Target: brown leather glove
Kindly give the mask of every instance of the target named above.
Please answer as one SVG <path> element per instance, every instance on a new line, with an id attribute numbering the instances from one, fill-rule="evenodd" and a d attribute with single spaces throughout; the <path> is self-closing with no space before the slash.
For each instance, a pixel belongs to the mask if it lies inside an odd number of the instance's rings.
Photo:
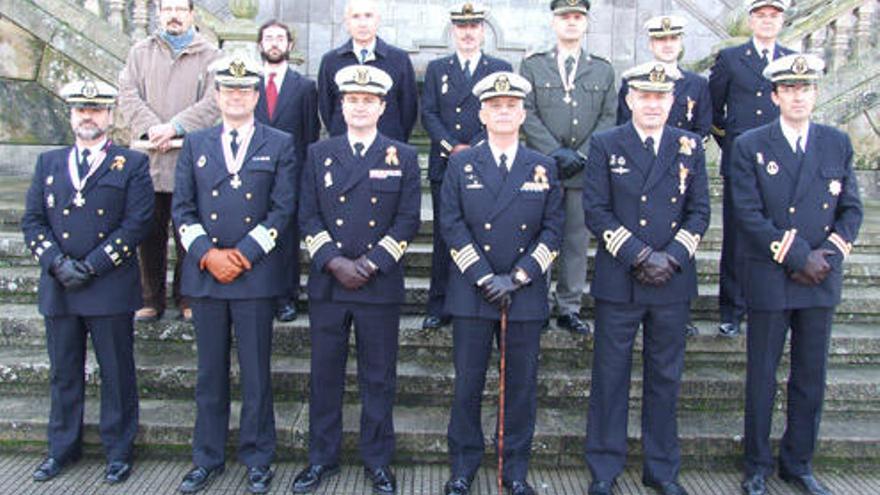
<path id="1" fill-rule="evenodd" d="M 378 269 L 375 265 L 371 263 L 365 255 L 363 255 L 353 261 L 358 274 L 367 279 L 371 279 L 378 271 Z"/>
<path id="2" fill-rule="evenodd" d="M 366 284 L 369 279 L 359 274 L 355 262 L 342 256 L 338 256 L 333 258 L 327 263 L 326 268 L 339 282 L 345 288 L 351 290 L 356 290 Z"/>
<path id="3" fill-rule="evenodd" d="M 835 254 L 834 251 L 826 249 L 817 249 L 811 251 L 803 268 L 798 273 L 802 274 L 810 283 L 810 285 L 817 285 L 823 282 L 831 270 L 831 266 L 824 257 Z"/>
<path id="4" fill-rule="evenodd" d="M 200 261 L 200 268 L 203 270 L 207 269 L 216 280 L 223 284 L 228 284 L 235 280 L 243 270 L 230 260 L 228 252 L 232 250 L 225 249 L 211 248 L 203 257 Z"/>
<path id="5" fill-rule="evenodd" d="M 227 254 L 229 260 L 244 271 L 251 270 L 252 266 L 251 262 L 237 249 L 228 249 Z"/>

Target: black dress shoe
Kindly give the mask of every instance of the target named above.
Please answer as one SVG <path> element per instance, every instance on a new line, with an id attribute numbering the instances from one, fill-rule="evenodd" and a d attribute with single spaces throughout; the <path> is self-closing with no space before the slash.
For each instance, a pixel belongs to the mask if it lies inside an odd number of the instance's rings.
<path id="1" fill-rule="evenodd" d="M 557 327 L 568 330 L 574 334 L 587 335 L 591 334 L 591 328 L 586 322 L 582 321 L 577 313 L 568 313 L 570 314 L 561 315 L 556 319 Z"/>
<path id="2" fill-rule="evenodd" d="M 204 489 L 217 476 L 224 472 L 224 466 L 221 465 L 211 469 L 199 466 L 192 468 L 185 476 L 178 488 L 181 493 L 194 493 Z"/>
<path id="3" fill-rule="evenodd" d="M 741 484 L 742 490 L 744 495 L 767 495 L 766 479 L 764 475 L 760 474 L 755 474 L 746 478 Z"/>
<path id="4" fill-rule="evenodd" d="M 687 337 L 691 337 L 699 335 L 699 330 L 695 324 L 691 321 L 690 321 L 686 324 L 685 331 L 685 336 Z"/>
<path id="5" fill-rule="evenodd" d="M 742 331 L 739 322 L 724 322 L 719 325 L 718 329 L 721 336 L 728 337 L 736 337 L 741 335 Z"/>
<path id="6" fill-rule="evenodd" d="M 127 480 L 132 471 L 132 464 L 124 461 L 114 461 L 109 463 L 108 464 L 105 473 L 105 482 L 109 484 L 116 484 L 121 483 Z"/>
<path id="7" fill-rule="evenodd" d="M 676 481 L 668 481 L 658 482 L 646 479 L 642 481 L 644 485 L 652 488 L 664 495 L 688 495 L 688 492 Z"/>
<path id="8" fill-rule="evenodd" d="M 381 466 L 375 468 L 365 467 L 365 475 L 371 480 L 373 492 L 378 495 L 394 494 L 396 490 L 396 480 L 394 475 L 388 466 Z"/>
<path id="9" fill-rule="evenodd" d="M 279 306 L 276 312 L 276 319 L 281 322 L 288 322 L 293 321 L 297 318 L 298 314 L 297 310 L 295 306 L 292 302 L 288 302 Z"/>
<path id="10" fill-rule="evenodd" d="M 325 478 L 328 478 L 339 473 L 340 469 L 338 464 L 330 465 L 324 465 L 310 464 L 296 475 L 291 488 L 294 493 L 308 493 L 317 489 Z"/>
<path id="11" fill-rule="evenodd" d="M 609 481 L 593 480 L 589 486 L 588 495 L 612 495 L 612 490 L 613 482 Z"/>
<path id="12" fill-rule="evenodd" d="M 465 478 L 454 478 L 447 481 L 444 487 L 444 495 L 469 495 L 470 481 Z"/>
<path id="13" fill-rule="evenodd" d="M 524 480 L 517 480 L 515 481 L 504 481 L 503 483 L 505 487 L 509 490 L 511 495 L 535 495 L 534 489 Z"/>
<path id="14" fill-rule="evenodd" d="M 55 458 L 51 457 L 46 457 L 32 474 L 33 481 L 42 482 L 50 480 L 57 476 L 63 470 L 64 464 Z"/>
<path id="15" fill-rule="evenodd" d="M 427 330 L 435 330 L 447 325 L 451 322 L 451 317 L 443 317 L 435 315 L 429 315 L 424 318 L 422 325 L 422 329 Z"/>
<path id="16" fill-rule="evenodd" d="M 271 482 L 274 476 L 274 473 L 269 466 L 261 466 L 257 467 L 249 467 L 247 474 L 248 492 L 256 494 L 268 493 Z"/>
<path id="17" fill-rule="evenodd" d="M 831 495 L 832 492 L 818 481 L 812 474 L 798 475 L 791 474 L 780 471 L 779 475 L 782 480 L 796 487 L 804 493 L 812 495 Z"/>

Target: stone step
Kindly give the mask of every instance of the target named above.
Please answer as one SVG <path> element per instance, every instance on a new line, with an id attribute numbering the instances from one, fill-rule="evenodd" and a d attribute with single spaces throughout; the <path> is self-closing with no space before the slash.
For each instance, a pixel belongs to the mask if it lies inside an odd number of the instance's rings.
<path id="1" fill-rule="evenodd" d="M 140 395 L 146 399 L 180 400 L 194 397 L 197 378 L 197 363 L 194 349 L 174 350 L 165 347 L 159 352 L 145 350 L 137 346 L 135 358 Z M 680 392 L 680 409 L 685 410 L 730 411 L 743 409 L 745 371 L 728 370 L 713 363 L 690 363 L 686 361 Z M 859 365 L 855 366 L 834 366 L 829 370 L 825 398 L 825 410 L 880 413 L 880 365 Z M 420 360 L 398 361 L 397 403 L 408 406 L 441 406 L 449 404 L 453 395 L 454 369 L 451 362 L 431 363 Z M 4 395 L 39 396 L 47 393 L 50 376 L 49 360 L 45 349 L 0 349 L 0 390 Z M 540 370 L 538 380 L 538 399 L 541 406 L 585 411 L 591 383 L 589 370 Z M 273 396 L 280 401 L 295 401 L 309 396 L 310 359 L 306 357 L 275 355 L 272 360 Z M 346 371 L 346 399 L 351 402 L 357 401 L 356 357 L 353 352 Z M 86 374 L 89 395 L 97 396 L 100 381 L 97 361 L 89 352 Z M 642 367 L 638 364 L 633 367 L 631 391 L 634 407 L 639 405 L 642 394 Z M 494 402 L 497 389 L 497 366 L 493 364 L 487 374 L 486 395 L 487 403 Z M 787 369 L 781 369 L 779 374 L 779 402 L 784 404 Z M 240 384 L 237 361 L 233 352 L 232 389 L 238 392 Z"/>
<path id="2" fill-rule="evenodd" d="M 880 287 L 847 287 L 843 300 L 837 308 L 835 321 L 843 323 L 880 323 Z M 0 267 L 0 303 L 28 303 L 36 301 L 39 276 L 36 267 Z M 406 293 L 402 308 L 403 314 L 422 314 L 428 297 L 429 278 L 425 277 L 407 277 L 405 281 Z M 718 318 L 718 284 L 700 284 L 697 289 L 699 294 L 692 304 L 692 317 L 697 320 L 712 320 Z M 583 306 L 585 314 L 589 315 L 593 306 L 593 299 L 586 292 L 583 297 Z M 307 275 L 301 275 L 301 286 L 305 286 Z M 304 290 L 300 295 L 300 300 L 305 302 L 306 296 Z M 167 282 L 171 282 L 170 271 Z"/>
<path id="3" fill-rule="evenodd" d="M 683 411 L 677 418 L 684 468 L 712 466 L 734 462 L 742 453 L 742 411 L 714 412 Z M 814 465 L 876 466 L 880 457 L 880 438 L 877 414 L 824 413 Z M 192 400 L 144 400 L 140 401 L 140 424 L 137 446 L 139 452 L 160 453 L 169 458 L 189 459 L 196 406 Z M 449 412 L 448 406 L 422 407 L 399 406 L 394 409 L 396 448 L 396 462 L 416 463 L 427 462 L 448 463 L 446 434 Z M 583 466 L 582 452 L 585 433 L 586 411 L 539 408 L 532 451 L 532 466 Z M 0 398 L 0 445 L 17 451 L 44 448 L 49 401 L 47 397 L 4 397 Z M 289 402 L 277 401 L 275 408 L 279 460 L 305 457 L 308 443 L 308 405 L 299 401 Z M 359 405 L 347 403 L 343 410 L 343 462 L 358 462 L 357 449 Z M 95 399 L 87 399 L 85 411 L 85 442 L 91 452 L 99 451 L 98 420 L 99 405 Z M 640 455 L 640 419 L 633 411 L 628 422 L 630 462 L 638 462 Z M 483 425 L 486 446 L 491 448 L 495 420 L 493 408 L 483 408 Z M 233 453 L 238 431 L 240 403 L 234 401 L 230 420 L 229 451 Z M 782 416 L 776 413 L 772 438 L 779 439 L 782 428 Z M 491 454 L 487 453 L 484 463 L 492 465 Z"/>
<path id="4" fill-rule="evenodd" d="M 422 315 L 402 316 L 399 337 L 399 360 L 429 364 L 452 362 L 452 339 L 450 327 L 427 331 L 421 329 Z M 701 333 L 687 340 L 686 363 L 711 364 L 727 370 L 742 370 L 745 363 L 745 337 L 727 338 L 717 336 L 716 321 L 696 321 Z M 836 324 L 833 330 L 828 361 L 833 365 L 880 365 L 880 328 L 876 325 Z M 592 360 L 592 339 L 559 330 L 552 321 L 550 329 L 541 335 L 541 370 L 588 370 Z M 33 304 L 0 304 L 0 348 L 44 349 L 45 343 L 44 321 Z M 138 323 L 134 329 L 139 348 L 146 351 L 159 352 L 166 349 L 177 350 L 193 350 L 195 335 L 193 324 L 178 321 L 170 311 L 160 320 L 153 323 Z M 292 323 L 275 323 L 273 334 L 273 351 L 280 356 L 309 357 L 310 339 L 308 316 L 304 313 Z M 634 358 L 637 363 L 641 360 L 642 340 L 640 335 L 636 340 Z M 354 336 L 349 339 L 354 353 Z"/>

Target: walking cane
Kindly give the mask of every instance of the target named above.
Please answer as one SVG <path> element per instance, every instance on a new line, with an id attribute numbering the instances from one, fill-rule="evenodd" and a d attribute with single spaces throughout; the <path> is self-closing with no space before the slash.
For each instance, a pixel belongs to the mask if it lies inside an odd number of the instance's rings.
<path id="1" fill-rule="evenodd" d="M 506 369 L 506 339 L 508 320 L 509 299 L 502 302 L 500 320 L 500 354 L 499 389 L 499 402 L 498 425 L 497 448 L 498 461 L 497 478 L 498 495 L 503 495 L 503 469 L 504 429 L 505 407 Z"/>

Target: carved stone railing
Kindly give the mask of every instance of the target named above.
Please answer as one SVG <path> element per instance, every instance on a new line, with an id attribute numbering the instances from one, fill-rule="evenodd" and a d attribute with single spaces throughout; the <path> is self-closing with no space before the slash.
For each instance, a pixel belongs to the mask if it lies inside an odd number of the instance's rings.
<path id="1" fill-rule="evenodd" d="M 133 40 L 138 40 L 147 36 L 150 29 L 151 18 L 154 14 L 156 0 L 134 0 L 130 2 L 126 0 L 71 0 L 96 16 L 104 20 L 127 35 Z"/>
<path id="2" fill-rule="evenodd" d="M 825 0 L 801 0 L 795 7 L 795 12 L 790 25 L 782 35 L 781 43 L 804 52 L 816 54 L 826 61 L 830 73 L 850 63 L 856 64 L 869 62 L 878 54 L 878 30 L 880 30 L 880 0 L 836 0 L 832 2 Z"/>

